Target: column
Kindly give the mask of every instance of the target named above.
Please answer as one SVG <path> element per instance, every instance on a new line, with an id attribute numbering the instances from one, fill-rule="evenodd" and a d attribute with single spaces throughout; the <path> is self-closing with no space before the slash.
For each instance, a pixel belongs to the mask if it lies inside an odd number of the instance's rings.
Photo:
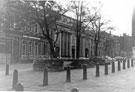
<path id="1" fill-rule="evenodd" d="M 59 56 L 61 59 L 61 52 L 62 46 L 61 48 L 62 37 L 62 33 L 60 33 L 60 34 L 59 38 L 60 36 L 59 43 Z"/>
<path id="2" fill-rule="evenodd" d="M 83 57 L 84 57 L 84 39 L 82 38 L 80 38 L 80 56 Z"/>
<path id="3" fill-rule="evenodd" d="M 64 43 L 65 49 L 65 55 L 63 55 L 67 57 L 68 53 L 68 34 L 69 33 L 65 32 L 65 40 L 64 41 L 65 45 Z"/>
<path id="4" fill-rule="evenodd" d="M 42 40 L 41 43 L 41 55 L 44 56 L 44 44 Z"/>
<path id="5" fill-rule="evenodd" d="M 61 34 L 61 56 L 65 56 L 65 43 L 64 45 L 65 37 L 65 33 L 63 31 Z"/>
<path id="6" fill-rule="evenodd" d="M 32 42 L 32 53 L 33 59 L 35 57 L 34 54 L 34 39 Z"/>
<path id="7" fill-rule="evenodd" d="M 25 40 L 26 44 L 26 54 L 25 55 L 27 60 L 29 60 L 29 39 L 27 39 Z"/>
<path id="8" fill-rule="evenodd" d="M 41 41 L 41 54 L 43 57 L 43 41 Z"/>
<path id="9" fill-rule="evenodd" d="M 19 55 L 18 59 L 20 63 L 21 53 L 21 48 L 20 50 L 21 46 L 21 40 L 22 39 L 18 38 L 18 49 Z"/>
<path id="10" fill-rule="evenodd" d="M 91 39 L 89 39 L 89 59 L 91 56 Z"/>
<path id="11" fill-rule="evenodd" d="M 83 53 L 82 57 L 85 57 L 85 44 L 86 46 L 85 42 L 85 38 L 82 38 L 82 45 L 83 43 L 82 50 L 82 55 Z"/>
<path id="12" fill-rule="evenodd" d="M 75 59 L 76 57 L 76 44 L 77 38 L 75 36 Z"/>
<path id="13" fill-rule="evenodd" d="M 72 58 L 72 34 L 70 34 L 70 58 Z"/>
<path id="14" fill-rule="evenodd" d="M 11 44 L 11 49 L 12 47 L 11 52 L 11 62 L 14 62 L 14 46 L 13 42 L 14 44 L 14 39 L 12 39 Z"/>
<path id="15" fill-rule="evenodd" d="M 68 58 L 70 55 L 70 43 L 71 45 L 70 41 L 70 37 L 71 39 L 70 34 L 68 31 L 67 36 L 67 54 Z"/>
<path id="16" fill-rule="evenodd" d="M 20 38 L 20 44 L 19 42 L 20 45 L 20 49 L 19 47 L 20 51 L 20 60 L 21 62 L 22 54 L 22 38 Z"/>

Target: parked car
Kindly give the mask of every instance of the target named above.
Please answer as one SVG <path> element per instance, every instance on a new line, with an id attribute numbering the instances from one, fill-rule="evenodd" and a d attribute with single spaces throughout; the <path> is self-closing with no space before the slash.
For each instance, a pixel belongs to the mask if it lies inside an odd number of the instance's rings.
<path id="1" fill-rule="evenodd" d="M 112 57 L 113 61 L 117 61 L 115 60 L 117 59 L 113 58 Z"/>
<path id="2" fill-rule="evenodd" d="M 113 58 L 109 57 L 110 56 L 105 56 L 105 62 L 110 64 L 111 63 L 114 61 Z"/>
<path id="3" fill-rule="evenodd" d="M 124 58 L 120 56 L 117 56 L 115 57 L 116 61 L 120 61 L 124 60 Z"/>
<path id="4" fill-rule="evenodd" d="M 96 63 L 100 65 L 104 65 L 106 63 L 105 58 L 99 56 L 95 57 L 92 57 L 89 59 Z"/>

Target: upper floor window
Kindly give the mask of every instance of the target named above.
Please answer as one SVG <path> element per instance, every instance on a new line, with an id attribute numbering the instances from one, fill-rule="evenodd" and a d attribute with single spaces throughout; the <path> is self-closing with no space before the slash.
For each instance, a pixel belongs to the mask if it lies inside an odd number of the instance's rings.
<path id="1" fill-rule="evenodd" d="M 38 31 L 38 24 L 35 24 L 34 31 L 36 34 Z"/>
<path id="2" fill-rule="evenodd" d="M 31 26 L 29 26 L 31 25 L 27 26 L 27 31 L 29 31 L 30 33 L 31 29 Z"/>

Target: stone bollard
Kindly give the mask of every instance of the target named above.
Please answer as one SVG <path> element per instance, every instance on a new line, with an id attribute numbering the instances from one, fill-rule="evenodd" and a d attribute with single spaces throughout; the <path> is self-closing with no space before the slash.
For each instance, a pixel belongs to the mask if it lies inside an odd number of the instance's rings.
<path id="1" fill-rule="evenodd" d="M 109 64 L 105 63 L 105 75 L 108 75 L 108 65 Z"/>
<path id="2" fill-rule="evenodd" d="M 48 84 L 48 68 L 46 67 L 44 68 L 43 81 L 43 86 L 47 86 Z"/>
<path id="3" fill-rule="evenodd" d="M 131 61 L 129 59 L 129 69 L 130 67 Z"/>
<path id="4" fill-rule="evenodd" d="M 127 68 L 130 68 L 130 62 L 128 58 L 127 64 Z"/>
<path id="5" fill-rule="evenodd" d="M 78 88 L 75 88 L 71 89 L 71 92 L 79 92 L 79 89 Z"/>
<path id="6" fill-rule="evenodd" d="M 5 75 L 9 75 L 9 64 L 6 64 L 6 70 Z"/>
<path id="7" fill-rule="evenodd" d="M 66 82 L 71 82 L 71 78 L 70 67 L 68 65 L 67 69 Z"/>
<path id="8" fill-rule="evenodd" d="M 121 69 L 121 65 L 119 64 L 122 62 L 118 61 L 118 71 L 122 70 Z"/>
<path id="9" fill-rule="evenodd" d="M 99 64 L 96 64 L 96 77 L 99 77 L 100 75 Z"/>
<path id="10" fill-rule="evenodd" d="M 18 70 L 16 68 L 13 73 L 13 81 L 12 88 L 14 89 L 16 84 L 18 83 Z"/>
<path id="11" fill-rule="evenodd" d="M 123 69 L 126 69 L 125 64 L 126 60 L 123 60 Z"/>
<path id="12" fill-rule="evenodd" d="M 133 65 L 133 59 L 131 59 L 131 65 L 133 68 L 134 63 Z"/>
<path id="13" fill-rule="evenodd" d="M 24 91 L 24 88 L 22 84 L 18 83 L 15 87 L 15 91 Z"/>
<path id="14" fill-rule="evenodd" d="M 112 62 L 112 73 L 115 73 L 115 62 Z"/>
<path id="15" fill-rule="evenodd" d="M 83 67 L 83 80 L 87 80 L 87 66 L 85 64 Z"/>

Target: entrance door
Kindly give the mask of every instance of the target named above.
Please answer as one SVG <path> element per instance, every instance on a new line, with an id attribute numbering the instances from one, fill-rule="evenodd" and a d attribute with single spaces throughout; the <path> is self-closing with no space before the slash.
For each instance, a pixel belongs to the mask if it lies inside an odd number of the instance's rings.
<path id="1" fill-rule="evenodd" d="M 89 54 L 89 52 L 88 48 L 85 48 L 85 57 L 87 58 Z"/>
<path id="2" fill-rule="evenodd" d="M 75 47 L 72 47 L 72 58 L 75 58 Z"/>

